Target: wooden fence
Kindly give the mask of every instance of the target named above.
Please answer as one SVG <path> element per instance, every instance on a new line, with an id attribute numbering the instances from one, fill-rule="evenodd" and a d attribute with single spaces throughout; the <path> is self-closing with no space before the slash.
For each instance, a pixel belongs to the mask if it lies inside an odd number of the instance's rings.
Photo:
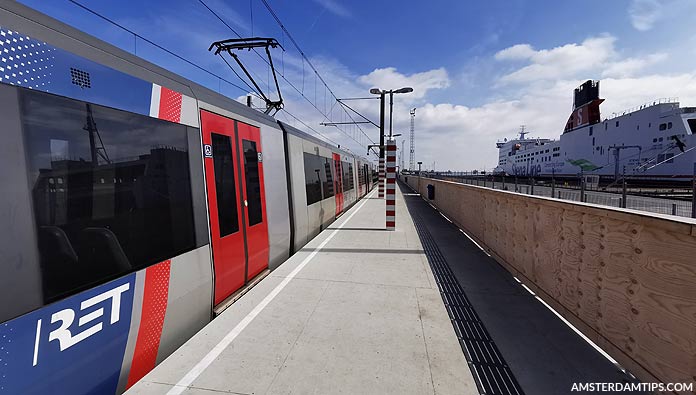
<path id="1" fill-rule="evenodd" d="M 479 243 L 499 262 L 569 321 L 638 378 L 646 382 L 685 383 L 696 382 L 696 220 L 526 195 L 445 181 L 407 176 L 408 184 L 426 197 L 428 183 L 435 187 L 434 205 Z"/>

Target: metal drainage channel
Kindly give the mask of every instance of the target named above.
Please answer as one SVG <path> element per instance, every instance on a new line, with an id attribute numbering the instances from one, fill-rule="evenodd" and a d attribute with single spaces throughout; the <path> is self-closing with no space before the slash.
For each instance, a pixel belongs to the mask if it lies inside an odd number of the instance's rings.
<path id="1" fill-rule="evenodd" d="M 425 226 L 421 217 L 412 211 L 413 221 L 431 267 L 443 300 L 460 343 L 473 373 L 478 388 L 481 394 L 492 395 L 520 395 L 524 393 L 468 299 L 430 233 Z"/>

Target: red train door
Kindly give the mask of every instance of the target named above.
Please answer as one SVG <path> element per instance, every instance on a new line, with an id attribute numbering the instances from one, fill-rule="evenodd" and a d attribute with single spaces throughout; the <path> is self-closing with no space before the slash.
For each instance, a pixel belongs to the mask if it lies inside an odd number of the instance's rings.
<path id="1" fill-rule="evenodd" d="M 204 148 L 204 159 L 212 245 L 215 279 L 214 303 L 216 306 L 245 283 L 245 247 L 241 216 L 238 214 L 241 210 L 239 184 L 240 169 L 238 163 L 238 149 L 235 134 L 235 125 L 233 120 L 201 110 L 201 126 Z"/>
<path id="2" fill-rule="evenodd" d="M 334 165 L 334 174 L 335 172 L 334 180 L 335 202 L 336 207 L 335 211 L 335 215 L 338 216 L 343 210 L 343 175 L 341 165 L 341 161 L 340 154 L 333 153 L 332 157 Z"/>
<path id="3" fill-rule="evenodd" d="M 241 190 L 242 190 L 244 210 L 244 223 L 248 255 L 246 280 L 251 279 L 268 267 L 269 253 L 269 243 L 265 199 L 262 148 L 260 138 L 260 129 L 237 121 L 238 143 L 240 149 L 243 179 Z"/>

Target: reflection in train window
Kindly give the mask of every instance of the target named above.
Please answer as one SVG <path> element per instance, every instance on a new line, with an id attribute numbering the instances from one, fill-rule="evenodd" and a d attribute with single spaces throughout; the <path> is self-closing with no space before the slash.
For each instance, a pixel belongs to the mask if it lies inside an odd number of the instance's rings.
<path id="1" fill-rule="evenodd" d="M 19 96 L 22 122 L 38 243 L 44 300 L 48 302 L 134 270 L 171 258 L 196 247 L 188 142 L 187 134 L 197 131 L 186 126 L 40 92 L 22 89 Z"/>
<path id="2" fill-rule="evenodd" d="M 304 163 L 307 204 L 310 205 L 324 199 L 334 196 L 334 192 L 332 170 L 332 159 L 309 153 L 304 153 Z"/>
<path id="3" fill-rule="evenodd" d="M 354 187 L 353 172 L 352 165 L 347 162 L 343 162 L 342 164 L 343 172 L 343 190 L 346 191 L 352 190 Z"/>
<path id="4" fill-rule="evenodd" d="M 331 167 L 332 159 L 321 157 L 321 159 L 324 163 L 325 177 L 322 181 L 323 181 L 323 198 L 326 199 L 330 197 L 334 196 L 334 188 L 332 172 Z"/>
<path id="5" fill-rule="evenodd" d="M 321 158 L 319 156 L 308 153 L 304 153 L 304 160 L 305 180 L 307 204 L 310 205 L 319 201 L 322 200 L 322 186 L 321 171 L 323 166 L 321 162 Z"/>

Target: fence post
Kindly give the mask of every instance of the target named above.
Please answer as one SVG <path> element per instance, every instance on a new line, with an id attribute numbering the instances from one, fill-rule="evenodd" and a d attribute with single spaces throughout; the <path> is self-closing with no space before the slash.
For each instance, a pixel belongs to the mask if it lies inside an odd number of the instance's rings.
<path id="1" fill-rule="evenodd" d="M 515 176 L 515 180 L 514 182 L 515 186 L 514 191 L 517 192 L 518 192 L 518 180 L 517 176 Z"/>
<path id="2" fill-rule="evenodd" d="M 672 206 L 672 215 L 676 215 L 677 210 L 677 206 L 676 203 L 673 203 Z"/>
<path id="3" fill-rule="evenodd" d="M 551 194 L 552 199 L 555 195 L 555 168 L 553 168 L 552 171 L 552 177 Z"/>
<path id="4" fill-rule="evenodd" d="M 580 200 L 581 202 L 585 202 L 585 182 L 583 174 L 581 172 L 580 185 Z"/>
<path id="5" fill-rule="evenodd" d="M 503 174 L 502 179 L 502 190 L 506 190 L 505 181 L 505 177 Z"/>
<path id="6" fill-rule="evenodd" d="M 622 208 L 626 208 L 627 202 L 627 184 L 625 176 L 622 181 Z"/>
<path id="7" fill-rule="evenodd" d="M 534 195 L 534 190 L 535 180 L 532 176 L 532 178 L 530 178 L 531 188 L 531 195 Z"/>

